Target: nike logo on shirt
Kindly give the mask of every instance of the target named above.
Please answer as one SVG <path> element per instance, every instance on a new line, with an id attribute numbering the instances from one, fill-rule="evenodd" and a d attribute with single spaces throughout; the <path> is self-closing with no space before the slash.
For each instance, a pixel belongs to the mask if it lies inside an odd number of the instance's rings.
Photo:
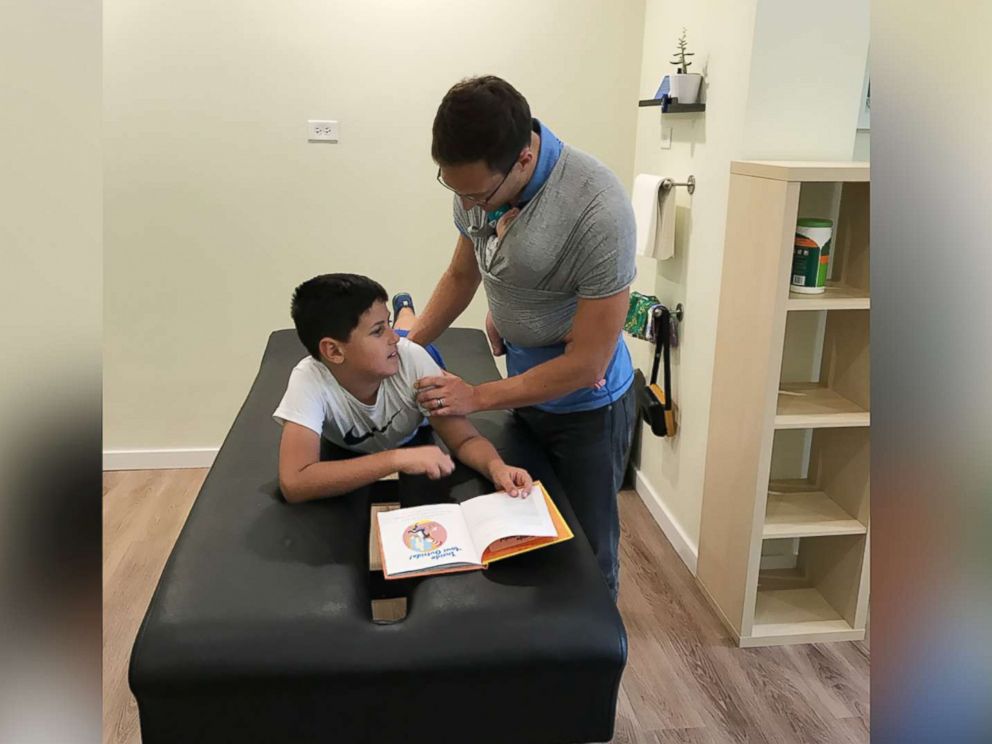
<path id="1" fill-rule="evenodd" d="M 356 435 L 354 426 L 344 436 L 344 442 L 349 446 L 355 446 L 363 442 L 378 433 L 385 433 L 389 427 L 401 411 L 397 411 L 381 428 L 377 428 L 373 427 L 370 431 L 363 435 Z"/>

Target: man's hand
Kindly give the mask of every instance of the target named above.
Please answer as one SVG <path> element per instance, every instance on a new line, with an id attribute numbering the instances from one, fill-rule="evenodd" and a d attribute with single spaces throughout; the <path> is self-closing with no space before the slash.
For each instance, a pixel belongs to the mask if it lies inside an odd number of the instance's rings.
<path id="1" fill-rule="evenodd" d="M 502 338 L 493 321 L 491 311 L 486 314 L 485 324 L 485 328 L 492 350 L 493 356 L 497 357 L 505 354 L 506 350 Z"/>
<path id="2" fill-rule="evenodd" d="M 418 392 L 416 400 L 431 417 L 440 416 L 464 416 L 479 409 L 474 387 L 455 375 L 445 372 L 442 376 L 430 376 L 419 379 L 414 387 Z"/>
<path id="3" fill-rule="evenodd" d="M 496 487 L 505 492 L 512 497 L 526 497 L 529 493 L 533 484 L 532 478 L 527 471 L 521 468 L 510 466 L 501 460 L 490 466 L 490 478 Z"/>
<path id="4" fill-rule="evenodd" d="M 398 472 L 410 475 L 425 475 L 433 481 L 449 475 L 453 472 L 455 466 L 450 456 L 446 454 L 437 446 L 430 445 L 426 446 L 411 447 L 394 450 Z"/>

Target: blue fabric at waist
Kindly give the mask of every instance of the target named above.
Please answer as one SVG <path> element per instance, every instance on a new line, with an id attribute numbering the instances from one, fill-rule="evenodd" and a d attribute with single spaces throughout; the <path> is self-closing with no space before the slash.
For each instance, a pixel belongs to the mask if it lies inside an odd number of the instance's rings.
<path id="1" fill-rule="evenodd" d="M 618 339 L 613 355 L 605 375 L 606 383 L 602 389 L 583 388 L 558 398 L 533 406 L 540 410 L 552 413 L 569 413 L 592 410 L 608 405 L 622 397 L 632 384 L 634 372 L 630 355 L 621 335 Z M 562 355 L 566 346 L 563 343 L 539 347 L 527 347 L 519 346 L 503 341 L 507 351 L 506 361 L 508 374 L 512 376 L 521 374 L 533 367 Z"/>

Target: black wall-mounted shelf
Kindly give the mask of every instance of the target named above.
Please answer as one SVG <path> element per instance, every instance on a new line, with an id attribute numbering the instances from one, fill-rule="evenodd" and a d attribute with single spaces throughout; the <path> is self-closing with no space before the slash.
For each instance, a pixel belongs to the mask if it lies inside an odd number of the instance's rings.
<path id="1" fill-rule="evenodd" d="M 665 107 L 665 99 L 643 99 L 639 101 L 639 107 L 663 106 L 662 114 L 691 113 L 704 112 L 706 108 L 706 103 L 682 104 L 675 99 L 669 99 Z"/>

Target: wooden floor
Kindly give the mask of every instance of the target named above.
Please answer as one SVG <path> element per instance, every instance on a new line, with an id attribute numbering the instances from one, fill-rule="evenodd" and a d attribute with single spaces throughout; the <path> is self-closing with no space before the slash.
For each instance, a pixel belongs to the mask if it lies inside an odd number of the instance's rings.
<path id="1" fill-rule="evenodd" d="M 634 491 L 620 493 L 622 536 L 620 609 L 629 634 L 629 657 L 621 688 L 614 744 L 712 744 L 731 742 L 790 744 L 843 744 L 868 742 L 869 659 L 864 643 L 841 643 L 741 650 L 733 646 L 725 630 L 709 608 L 691 576 Z M 165 562 L 207 470 L 106 472 L 104 483 L 104 743 L 140 743 L 136 706 L 127 686 L 127 663 L 134 637 Z"/>

